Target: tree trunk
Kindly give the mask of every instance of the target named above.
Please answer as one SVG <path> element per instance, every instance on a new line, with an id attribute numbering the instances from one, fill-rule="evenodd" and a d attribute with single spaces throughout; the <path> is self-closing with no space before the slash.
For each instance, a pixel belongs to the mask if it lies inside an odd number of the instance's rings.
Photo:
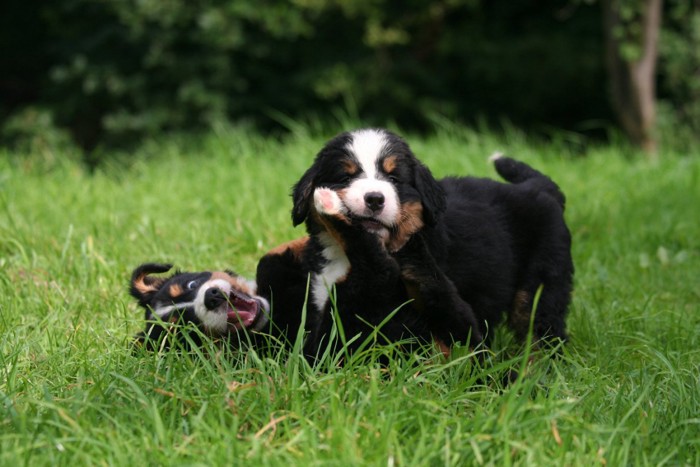
<path id="1" fill-rule="evenodd" d="M 620 0 L 603 0 L 603 9 L 606 49 L 606 59 L 610 82 L 612 105 L 622 127 L 633 143 L 655 157 L 657 146 L 655 131 L 656 111 L 656 87 L 655 79 L 662 11 L 662 0 L 643 0 L 636 6 L 638 10 L 635 21 L 638 21 L 640 33 L 634 35 L 625 33 L 625 23 L 620 15 Z M 624 55 L 624 48 L 630 46 L 639 51 L 631 58 Z"/>

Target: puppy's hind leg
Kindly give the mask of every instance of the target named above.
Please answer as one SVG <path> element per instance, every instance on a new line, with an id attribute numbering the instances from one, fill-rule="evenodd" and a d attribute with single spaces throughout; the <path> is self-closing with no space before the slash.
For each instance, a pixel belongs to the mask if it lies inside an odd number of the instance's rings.
<path id="1" fill-rule="evenodd" d="M 531 313 L 535 312 L 533 324 L 533 337 L 555 345 L 560 341 L 567 341 L 566 318 L 571 298 L 574 268 L 570 251 L 570 236 L 562 222 L 563 229 L 553 232 L 557 235 L 543 235 L 533 251 L 526 269 L 521 279 L 521 286 L 514 296 L 513 307 L 509 316 L 509 324 L 519 339 L 524 340 L 528 333 Z M 540 287 L 539 300 L 535 302 Z"/>
<path id="2" fill-rule="evenodd" d="M 508 325 L 514 332 L 517 339 L 522 342 L 526 340 L 531 327 L 534 341 L 541 341 L 555 345 L 560 341 L 564 342 L 568 339 L 565 321 L 568 300 L 562 299 L 560 291 L 549 282 L 530 286 L 525 286 L 518 290 L 514 296 L 512 308 L 508 316 Z"/>

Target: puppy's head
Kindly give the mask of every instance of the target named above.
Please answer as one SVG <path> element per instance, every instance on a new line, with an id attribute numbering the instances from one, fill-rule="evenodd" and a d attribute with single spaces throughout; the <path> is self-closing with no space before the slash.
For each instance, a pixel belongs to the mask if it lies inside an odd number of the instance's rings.
<path id="1" fill-rule="evenodd" d="M 145 310 L 146 320 L 167 323 L 192 323 L 199 327 L 203 333 L 213 336 L 220 336 L 243 329 L 260 330 L 268 323 L 269 303 L 263 298 L 255 295 L 255 285 L 230 271 L 202 272 L 176 272 L 168 277 L 154 275 L 168 272 L 172 265 L 149 263 L 138 267 L 133 271 L 130 284 L 130 293 Z M 150 325 L 145 334 L 151 337 L 156 337 L 163 331 L 163 326 Z"/>
<path id="2" fill-rule="evenodd" d="M 292 196 L 294 203 L 292 218 L 295 226 L 307 220 L 313 207 L 313 193 L 316 188 L 327 187 L 337 192 L 346 208 L 351 221 L 386 239 L 389 249 L 399 249 L 410 236 L 425 225 L 434 225 L 445 208 L 445 195 L 431 173 L 414 155 L 404 140 L 389 131 L 381 129 L 363 129 L 340 134 L 328 142 L 316 157 L 315 161 L 294 187 Z"/>

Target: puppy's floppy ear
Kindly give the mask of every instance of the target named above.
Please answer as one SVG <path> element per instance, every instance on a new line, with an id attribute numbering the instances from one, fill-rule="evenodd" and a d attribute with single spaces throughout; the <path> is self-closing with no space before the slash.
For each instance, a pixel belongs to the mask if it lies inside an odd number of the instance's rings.
<path id="1" fill-rule="evenodd" d="M 426 225 L 433 226 L 436 224 L 439 218 L 446 208 L 446 196 L 443 189 L 432 175 L 429 169 L 421 163 L 417 162 L 414 169 L 414 185 L 421 197 L 421 201 L 423 208 L 423 219 Z"/>
<path id="2" fill-rule="evenodd" d="M 315 188 L 316 180 L 319 170 L 316 162 L 307 170 L 299 181 L 295 185 L 292 192 L 293 204 L 292 215 L 293 225 L 296 226 L 304 222 L 308 215 L 311 205 L 313 193 Z"/>
<path id="3" fill-rule="evenodd" d="M 133 271 L 130 283 L 130 294 L 138 300 L 140 306 L 147 307 L 155 294 L 167 279 L 160 277 L 153 277 L 148 274 L 168 272 L 172 268 L 172 264 L 145 263 L 138 267 Z"/>

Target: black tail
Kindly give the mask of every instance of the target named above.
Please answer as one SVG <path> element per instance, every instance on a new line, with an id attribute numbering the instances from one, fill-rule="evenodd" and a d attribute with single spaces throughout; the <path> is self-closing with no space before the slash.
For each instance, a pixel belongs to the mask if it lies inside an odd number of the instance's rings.
<path id="1" fill-rule="evenodd" d="M 534 184 L 537 188 L 546 192 L 556 199 L 563 209 L 565 206 L 565 197 L 555 182 L 545 175 L 526 164 L 508 157 L 496 154 L 492 158 L 497 173 L 505 180 L 513 184 L 521 184 L 529 181 Z"/>

